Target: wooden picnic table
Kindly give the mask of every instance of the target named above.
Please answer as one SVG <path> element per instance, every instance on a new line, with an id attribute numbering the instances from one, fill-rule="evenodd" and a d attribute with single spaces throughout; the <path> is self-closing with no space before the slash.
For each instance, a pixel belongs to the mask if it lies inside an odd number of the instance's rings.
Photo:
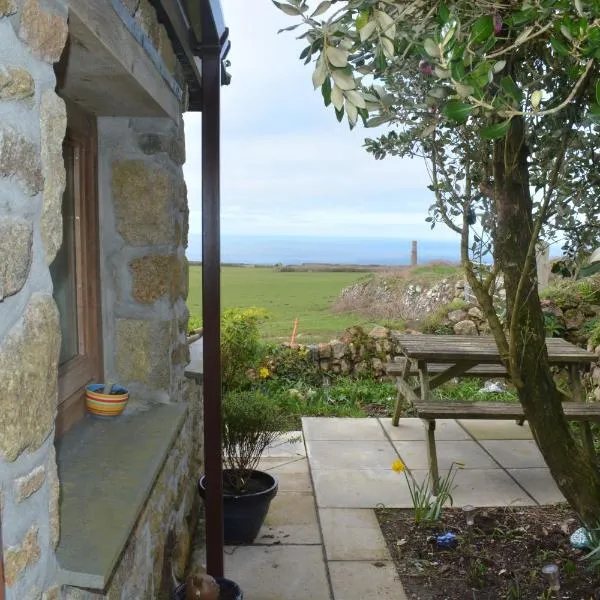
<path id="1" fill-rule="evenodd" d="M 395 376 L 398 393 L 392 424 L 398 427 L 403 398 L 416 408 L 417 414 L 427 425 L 427 444 L 430 472 L 434 488 L 438 487 L 439 477 L 435 438 L 435 420 L 440 418 L 481 419 L 517 419 L 522 425 L 525 417 L 521 404 L 478 402 L 466 404 L 432 401 L 430 391 L 455 377 L 507 377 L 507 372 L 502 362 L 494 339 L 490 336 L 426 335 L 417 334 L 396 336 L 395 341 L 400 350 L 400 360 L 387 364 L 387 374 Z M 597 458 L 590 424 L 591 421 L 600 421 L 600 404 L 587 405 L 583 403 L 580 370 L 597 361 L 598 357 L 560 338 L 546 338 L 549 365 L 569 367 L 569 381 L 574 402 L 563 402 L 563 408 L 566 418 L 580 423 L 584 445 L 592 458 Z M 419 386 L 413 386 L 409 381 L 409 377 L 419 376 Z"/>
<path id="2" fill-rule="evenodd" d="M 415 334 L 397 336 L 395 340 L 403 360 L 387 364 L 387 373 L 397 377 L 398 396 L 393 418 L 393 425 L 398 426 L 403 396 L 409 403 L 429 402 L 431 390 L 456 377 L 506 377 L 507 373 L 501 360 L 494 338 L 490 336 L 474 336 Z M 580 376 L 580 369 L 597 360 L 597 356 L 568 342 L 561 338 L 546 338 L 550 366 L 568 366 L 571 390 L 575 400 L 580 400 L 582 395 Z M 408 380 L 411 375 L 419 375 L 419 386 L 414 387 Z"/>

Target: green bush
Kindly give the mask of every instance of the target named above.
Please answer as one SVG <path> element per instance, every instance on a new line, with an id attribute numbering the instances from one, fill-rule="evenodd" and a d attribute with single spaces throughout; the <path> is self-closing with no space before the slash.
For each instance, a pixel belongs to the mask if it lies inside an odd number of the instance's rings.
<path id="1" fill-rule="evenodd" d="M 322 381 L 322 374 L 317 363 L 311 356 L 309 349 L 305 347 L 293 347 L 277 345 L 272 345 L 266 348 L 264 360 L 272 378 L 281 380 L 291 384 L 301 381 L 309 385 L 319 385 Z"/>
<path id="2" fill-rule="evenodd" d="M 202 318 L 198 316 L 193 315 L 195 316 L 190 315 L 188 321 L 188 332 L 192 332 L 201 329 L 203 325 Z"/>
<path id="3" fill-rule="evenodd" d="M 229 470 L 227 484 L 230 489 L 237 492 L 245 492 L 252 470 L 256 469 L 260 459 L 266 448 L 276 440 L 282 432 L 288 429 L 289 418 L 274 399 L 260 390 L 230 391 L 223 396 L 222 440 L 224 467 Z"/>
<path id="4" fill-rule="evenodd" d="M 221 320 L 221 347 L 222 379 L 223 389 L 227 391 L 238 389 L 248 389 L 252 384 L 252 380 L 249 375 L 249 371 L 253 369 L 261 358 L 262 352 L 258 324 L 267 318 L 267 313 L 263 309 L 255 308 L 247 308 L 243 309 L 228 309 L 223 312 Z"/>
<path id="5" fill-rule="evenodd" d="M 588 342 L 591 346 L 595 348 L 595 347 L 600 346 L 600 318 L 597 318 L 590 321 L 589 329 L 589 335 Z"/>
<path id="6" fill-rule="evenodd" d="M 544 314 L 544 322 L 546 334 L 549 337 L 562 337 L 565 333 L 565 327 L 563 322 L 560 318 L 555 315 L 551 314 Z"/>

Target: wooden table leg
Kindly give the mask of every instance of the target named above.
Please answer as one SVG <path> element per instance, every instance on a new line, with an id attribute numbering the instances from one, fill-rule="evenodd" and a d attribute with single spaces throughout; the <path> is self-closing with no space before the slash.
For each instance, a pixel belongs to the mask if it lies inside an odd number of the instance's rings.
<path id="1" fill-rule="evenodd" d="M 396 396 L 396 402 L 393 416 L 392 421 L 392 426 L 398 426 L 401 413 L 402 409 L 401 405 L 403 397 L 404 397 L 401 392 L 399 382 L 401 378 L 396 377 L 396 385 L 397 389 Z"/>
<path id="2" fill-rule="evenodd" d="M 573 399 L 573 401 L 578 402 L 585 402 L 585 398 L 581 397 L 583 396 L 579 364 L 570 364 L 569 367 L 569 383 Z"/>
<path id="3" fill-rule="evenodd" d="M 437 495 L 439 484 L 439 474 L 435 438 L 436 420 L 427 420 L 427 441 L 429 469 L 432 485 L 433 493 Z"/>
<path id="4" fill-rule="evenodd" d="M 418 361 L 418 368 L 420 380 L 420 391 L 421 389 L 420 400 L 423 402 L 427 402 L 429 399 L 429 393 L 430 389 L 429 384 L 429 379 L 427 365 L 426 361 Z"/>
<path id="5" fill-rule="evenodd" d="M 580 364 L 571 364 L 569 367 L 569 382 L 572 395 L 573 401 L 578 402 L 586 402 L 586 398 L 584 397 L 580 373 Z M 586 421 L 582 421 L 580 424 L 581 434 L 584 446 L 591 460 L 596 464 L 597 458 L 590 422 Z"/>
<path id="6" fill-rule="evenodd" d="M 397 395 L 396 405 L 392 421 L 393 426 L 398 426 L 400 416 L 402 408 L 401 404 L 403 399 L 410 405 L 418 402 L 419 398 L 415 393 L 409 383 L 404 379 L 399 377 L 396 379 Z"/>

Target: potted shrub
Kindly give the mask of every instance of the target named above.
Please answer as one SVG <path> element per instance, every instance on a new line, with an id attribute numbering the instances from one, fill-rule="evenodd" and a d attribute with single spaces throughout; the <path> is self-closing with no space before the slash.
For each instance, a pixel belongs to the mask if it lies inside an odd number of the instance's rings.
<path id="1" fill-rule="evenodd" d="M 224 513 L 224 536 L 226 544 L 250 544 L 256 538 L 267 514 L 271 500 L 276 496 L 279 482 L 271 474 L 257 470 L 260 459 L 267 448 L 286 428 L 288 419 L 273 399 L 259 390 L 227 392 L 223 398 L 223 491 Z M 205 497 L 205 476 L 199 482 L 200 496 Z"/>

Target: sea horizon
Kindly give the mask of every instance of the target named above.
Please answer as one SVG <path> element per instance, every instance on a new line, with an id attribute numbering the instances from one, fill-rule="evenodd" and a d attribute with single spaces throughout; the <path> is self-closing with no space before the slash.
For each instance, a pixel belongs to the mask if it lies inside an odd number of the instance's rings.
<path id="1" fill-rule="evenodd" d="M 221 263 L 268 265 L 277 264 L 295 265 L 308 264 L 366 265 L 397 266 L 410 264 L 412 239 L 401 237 L 397 238 L 361 237 L 271 236 L 231 235 L 223 234 L 221 238 Z M 458 262 L 460 257 L 460 245 L 458 238 L 454 240 L 418 240 L 418 263 L 426 263 L 436 261 Z M 201 249 L 202 239 L 201 234 L 190 234 L 186 255 L 189 261 L 202 261 Z"/>

